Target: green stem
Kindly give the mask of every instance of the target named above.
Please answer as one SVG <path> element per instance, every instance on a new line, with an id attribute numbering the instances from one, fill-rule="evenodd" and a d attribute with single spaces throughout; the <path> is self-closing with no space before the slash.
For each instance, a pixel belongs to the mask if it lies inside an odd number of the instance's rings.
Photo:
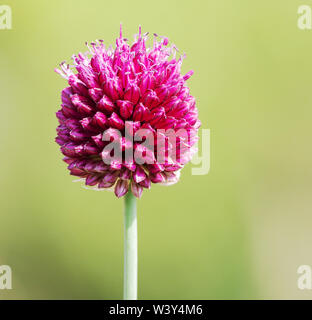
<path id="1" fill-rule="evenodd" d="M 137 254 L 137 220 L 136 199 L 130 190 L 125 196 L 124 224 L 124 300 L 137 300 L 137 263 L 138 259 Z"/>

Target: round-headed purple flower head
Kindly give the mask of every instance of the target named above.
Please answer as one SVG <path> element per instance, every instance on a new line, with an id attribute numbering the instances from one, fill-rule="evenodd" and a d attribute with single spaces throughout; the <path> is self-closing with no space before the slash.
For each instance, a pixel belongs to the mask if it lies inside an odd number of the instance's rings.
<path id="1" fill-rule="evenodd" d="M 176 46 L 168 47 L 168 38 L 155 35 L 152 48 L 147 47 L 147 34 L 141 35 L 141 29 L 135 37 L 134 43 L 130 46 L 120 30 L 120 36 L 116 41 L 116 48 L 106 48 L 101 40 L 87 45 L 89 50 L 86 54 L 80 53 L 72 57 L 74 65 L 70 66 L 64 63 L 56 71 L 68 81 L 69 86 L 61 91 L 61 108 L 56 114 L 59 121 L 56 140 L 65 158 L 70 174 L 85 179 L 85 184 L 99 189 L 113 187 L 117 198 L 125 195 L 130 189 L 136 197 L 140 197 L 144 188 L 150 188 L 151 183 L 173 184 L 178 181 L 181 168 L 190 160 L 195 151 L 194 146 L 198 138 L 198 130 L 200 123 L 194 97 L 190 95 L 186 82 L 194 72 L 191 71 L 182 76 L 181 67 L 183 56 L 176 58 Z M 120 157 L 113 157 L 118 153 Z"/>

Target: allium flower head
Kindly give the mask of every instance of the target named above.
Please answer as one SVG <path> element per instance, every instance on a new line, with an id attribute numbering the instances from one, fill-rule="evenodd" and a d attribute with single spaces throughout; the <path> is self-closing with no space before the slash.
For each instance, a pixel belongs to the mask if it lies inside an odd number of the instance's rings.
<path id="1" fill-rule="evenodd" d="M 132 45 L 120 35 L 116 42 L 116 48 L 106 48 L 101 39 L 88 45 L 88 52 L 72 56 L 74 66 L 62 63 L 56 71 L 68 81 L 69 86 L 62 90 L 61 96 L 62 102 L 61 108 L 56 114 L 59 121 L 56 140 L 60 147 L 71 174 L 85 179 L 85 184 L 100 189 L 113 187 L 117 198 L 125 195 L 130 188 L 135 196 L 140 197 L 144 188 L 150 188 L 151 183 L 171 184 L 177 182 L 180 170 L 192 157 L 200 123 L 194 97 L 190 95 L 186 82 L 194 72 L 191 71 L 182 76 L 181 67 L 183 56 L 176 58 L 177 48 L 173 45 L 168 47 L 168 38 L 155 35 L 152 48 L 147 47 L 147 34 L 141 35 L 141 28 Z M 105 149 L 113 141 L 119 146 L 122 158 L 111 161 L 112 152 Z M 145 134 L 140 143 L 136 138 L 133 142 L 128 136 L 135 135 L 143 129 L 148 130 L 153 139 L 147 143 Z M 184 135 L 173 135 L 175 145 L 165 131 L 176 133 L 182 130 Z M 135 157 L 126 157 L 130 149 Z"/>

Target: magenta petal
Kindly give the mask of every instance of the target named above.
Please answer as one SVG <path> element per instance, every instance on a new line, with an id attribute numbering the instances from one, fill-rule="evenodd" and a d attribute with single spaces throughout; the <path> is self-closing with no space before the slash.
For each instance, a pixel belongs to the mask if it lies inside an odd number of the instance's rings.
<path id="1" fill-rule="evenodd" d="M 114 170 L 118 170 L 122 168 L 122 162 L 121 162 L 117 160 L 112 160 L 110 163 L 110 168 Z"/>
<path id="2" fill-rule="evenodd" d="M 107 82 L 106 81 L 105 88 L 105 93 L 114 101 L 119 99 L 119 94 L 118 85 L 115 80 L 111 80 Z"/>
<path id="3" fill-rule="evenodd" d="M 173 171 L 176 171 L 182 168 L 182 166 L 178 164 L 173 164 L 171 165 L 166 165 L 165 168 L 166 171 L 171 171 L 169 172 Z"/>
<path id="4" fill-rule="evenodd" d="M 81 141 L 87 138 L 87 135 L 85 133 L 78 129 L 75 129 L 70 131 L 70 137 L 75 141 Z"/>
<path id="5" fill-rule="evenodd" d="M 84 129 L 89 131 L 94 132 L 96 131 L 93 125 L 93 121 L 91 117 L 86 117 L 84 118 L 79 121 L 81 125 Z"/>
<path id="6" fill-rule="evenodd" d="M 124 128 L 125 124 L 123 120 L 122 120 L 114 111 L 108 120 L 108 122 L 110 126 L 119 130 L 125 129 Z"/>
<path id="7" fill-rule="evenodd" d="M 174 117 L 169 116 L 169 117 L 164 118 L 158 121 L 154 126 L 158 129 L 163 129 L 168 130 L 166 129 L 171 129 L 175 128 L 176 120 Z"/>
<path id="8" fill-rule="evenodd" d="M 79 129 L 80 125 L 79 121 L 76 119 L 66 119 L 65 124 L 66 127 L 71 130 L 78 129 Z"/>
<path id="9" fill-rule="evenodd" d="M 125 100 L 117 100 L 117 105 L 119 108 L 119 112 L 123 119 L 127 119 L 132 115 L 133 109 L 133 103 L 129 101 Z"/>
<path id="10" fill-rule="evenodd" d="M 103 182 L 106 182 L 115 183 L 115 182 L 117 179 L 117 174 L 114 172 L 108 172 L 104 175 L 103 180 Z"/>
<path id="11" fill-rule="evenodd" d="M 96 112 L 94 116 L 93 117 L 94 120 L 99 127 L 103 129 L 107 127 L 107 117 L 101 112 Z"/>
<path id="12" fill-rule="evenodd" d="M 56 112 L 56 117 L 58 118 L 59 122 L 60 123 L 61 123 L 65 122 L 67 118 L 66 118 L 61 110 L 60 110 Z"/>
<path id="13" fill-rule="evenodd" d="M 136 168 L 136 164 L 134 162 L 126 161 L 125 162 L 123 165 L 131 171 L 134 172 Z"/>
<path id="14" fill-rule="evenodd" d="M 128 191 L 129 186 L 129 182 L 130 181 L 126 180 L 119 179 L 115 187 L 114 191 L 116 196 L 119 198 L 125 195 Z"/>
<path id="15" fill-rule="evenodd" d="M 131 189 L 132 193 L 136 196 L 134 197 L 140 198 L 142 194 L 143 188 L 143 187 L 139 185 L 132 180 L 131 181 Z"/>
<path id="16" fill-rule="evenodd" d="M 124 99 L 125 99 L 132 102 L 133 104 L 137 104 L 139 100 L 141 95 L 139 87 L 135 85 L 131 85 L 126 91 L 124 95 Z"/>
<path id="17" fill-rule="evenodd" d="M 103 173 L 109 169 L 110 168 L 101 161 L 98 161 L 95 166 L 94 169 L 94 171 L 99 173 Z"/>
<path id="18" fill-rule="evenodd" d="M 104 95 L 99 101 L 97 105 L 98 109 L 108 114 L 110 114 L 112 113 L 114 109 L 114 105 L 112 101 L 106 96 Z"/>
<path id="19" fill-rule="evenodd" d="M 88 174 L 84 173 L 86 172 L 78 168 L 72 168 L 74 169 L 70 170 L 70 174 L 74 176 L 83 177 L 84 177 Z"/>
<path id="20" fill-rule="evenodd" d="M 139 185 L 145 188 L 150 189 L 151 185 L 151 181 L 147 176 L 147 178 L 139 183 Z"/>
<path id="21" fill-rule="evenodd" d="M 160 172 L 164 170 L 164 166 L 162 164 L 156 163 L 155 164 L 151 164 L 148 166 L 150 174 L 151 173 L 156 173 Z"/>
<path id="22" fill-rule="evenodd" d="M 162 173 L 151 173 L 149 177 L 152 182 L 155 183 L 160 183 L 165 181 L 165 178 Z"/>
<path id="23" fill-rule="evenodd" d="M 103 149 L 105 145 L 103 141 L 102 140 L 102 134 L 97 134 L 99 135 L 93 136 L 91 137 L 93 141 L 97 146 L 98 147 L 101 149 Z"/>
<path id="24" fill-rule="evenodd" d="M 70 106 L 62 104 L 62 112 L 65 117 L 70 118 L 79 118 L 80 116 L 80 115 L 72 105 Z"/>
<path id="25" fill-rule="evenodd" d="M 131 176 L 131 172 L 128 168 L 124 167 L 121 170 L 119 175 L 120 179 L 126 180 L 130 180 Z"/>
<path id="26" fill-rule="evenodd" d="M 138 121 L 142 121 L 144 119 L 146 112 L 147 108 L 141 103 L 139 103 L 135 108 L 133 114 L 133 120 Z"/>
<path id="27" fill-rule="evenodd" d="M 138 166 L 137 167 L 134 173 L 133 174 L 133 178 L 136 183 L 138 183 L 142 181 L 147 177 L 145 171 L 141 168 L 143 167 Z"/>
<path id="28" fill-rule="evenodd" d="M 184 118 L 191 126 L 195 125 L 195 124 L 197 120 L 197 113 L 192 111 L 188 112 L 184 117 Z"/>
<path id="29" fill-rule="evenodd" d="M 89 160 L 84 166 L 84 169 L 89 172 L 92 172 L 94 169 L 96 164 L 92 161 Z"/>
<path id="30" fill-rule="evenodd" d="M 68 164 L 70 164 L 76 161 L 75 159 L 71 158 L 65 156 L 63 159 L 64 162 Z"/>
<path id="31" fill-rule="evenodd" d="M 98 155 L 99 151 L 99 150 L 91 141 L 86 143 L 83 146 L 83 151 L 88 155 Z"/>
<path id="32" fill-rule="evenodd" d="M 159 104 L 160 100 L 157 95 L 155 91 L 151 90 L 150 90 L 145 97 L 144 102 L 145 106 L 146 106 L 151 109 Z"/>
<path id="33" fill-rule="evenodd" d="M 85 184 L 90 186 L 94 186 L 95 185 L 99 182 L 100 178 L 98 175 L 95 175 L 89 174 L 86 179 Z"/>
<path id="34" fill-rule="evenodd" d="M 73 75 L 71 75 L 68 80 L 68 82 L 75 93 L 83 95 L 83 96 L 87 96 L 88 94 L 88 90 L 87 88 L 82 81 L 77 78 L 77 76 Z"/>
<path id="35" fill-rule="evenodd" d="M 159 102 L 163 102 L 167 97 L 169 92 L 167 86 L 168 85 L 163 85 L 159 86 L 159 87 L 155 89 L 155 91 L 158 97 L 159 101 Z"/>
<path id="36" fill-rule="evenodd" d="M 87 98 L 83 96 L 76 94 L 75 94 L 71 96 L 71 100 L 74 106 L 76 106 L 79 113 L 80 113 L 83 115 L 90 115 L 92 112 L 92 106 L 91 101 Z"/>
<path id="37" fill-rule="evenodd" d="M 150 121 L 150 124 L 153 126 L 162 119 L 165 115 L 165 109 L 162 107 L 158 107 L 152 110 L 152 117 Z"/>
<path id="38" fill-rule="evenodd" d="M 187 80 L 193 75 L 194 71 L 192 70 L 190 71 L 186 74 L 184 75 L 183 79 L 186 81 Z"/>
<path id="39" fill-rule="evenodd" d="M 141 94 L 144 95 L 145 91 L 147 91 L 149 89 L 153 89 L 155 84 L 155 77 L 150 73 L 146 73 L 148 74 L 143 75 L 140 86 Z"/>
<path id="40" fill-rule="evenodd" d="M 171 97 L 164 105 L 164 109 L 165 107 L 166 113 L 167 111 L 169 115 L 170 113 L 170 111 L 178 106 L 181 102 L 181 100 L 175 96 Z"/>
<path id="41" fill-rule="evenodd" d="M 111 182 L 107 182 L 103 180 L 98 184 L 98 188 L 108 188 L 112 187 L 115 183 L 115 181 Z"/>
<path id="42" fill-rule="evenodd" d="M 103 94 L 103 90 L 99 88 L 92 88 L 88 90 L 89 96 L 94 100 L 92 101 L 97 102 L 102 98 Z"/>
<path id="43" fill-rule="evenodd" d="M 178 94 L 179 95 L 177 95 L 180 100 L 183 100 L 189 96 L 189 88 L 187 87 L 182 87 Z"/>

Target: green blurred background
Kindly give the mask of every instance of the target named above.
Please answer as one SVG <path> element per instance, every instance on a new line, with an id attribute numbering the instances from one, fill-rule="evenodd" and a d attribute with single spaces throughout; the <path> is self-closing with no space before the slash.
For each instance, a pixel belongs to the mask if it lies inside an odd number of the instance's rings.
<path id="1" fill-rule="evenodd" d="M 298 5 L 312 5 L 312 0 L 236 1 L 224 0 L 92 1 L 72 0 L 36 1 L 8 0 L 0 3 L 10 5 L 13 13 L 13 30 L 0 30 L 0 86 L 1 108 L 0 142 L 1 150 L 0 209 L 0 265 L 9 264 L 13 271 L 13 290 L 0 290 L 0 299 L 121 299 L 123 267 L 123 202 L 110 193 L 85 190 L 69 175 L 54 139 L 57 122 L 55 114 L 60 104 L 60 91 L 67 83 L 52 70 L 63 60 L 69 60 L 72 54 L 85 50 L 84 42 L 103 38 L 106 44 L 114 43 L 119 31 L 119 22 L 123 23 L 125 36 L 131 40 L 140 23 L 144 31 L 168 36 L 187 56 L 182 71 L 194 69 L 195 73 L 189 82 L 192 94 L 196 96 L 202 127 L 211 129 L 211 170 L 207 176 L 191 176 L 191 164 L 183 170 L 180 183 L 170 187 L 155 186 L 139 200 L 139 299 L 271 299 L 312 298 L 312 291 L 302 291 L 297 288 L 297 267 L 303 264 L 312 265 L 311 166 L 311 137 L 312 31 L 300 31 L 297 26 Z"/>

